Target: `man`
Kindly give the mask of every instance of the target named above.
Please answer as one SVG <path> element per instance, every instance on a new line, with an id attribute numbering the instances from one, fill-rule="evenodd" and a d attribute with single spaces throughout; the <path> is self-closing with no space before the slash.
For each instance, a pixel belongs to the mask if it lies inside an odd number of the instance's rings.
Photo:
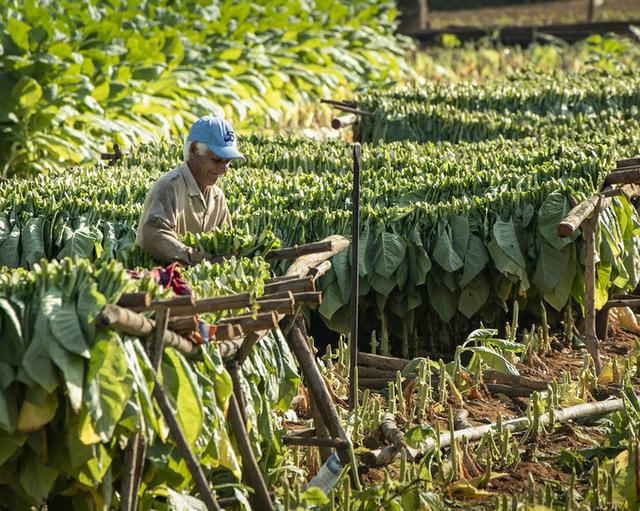
<path id="1" fill-rule="evenodd" d="M 191 127 L 184 145 L 184 162 L 158 179 L 146 197 L 137 231 L 136 242 L 155 259 L 165 264 L 176 261 L 188 265 L 197 263 L 211 256 L 188 247 L 180 241 L 180 237 L 187 232 L 198 233 L 207 232 L 223 224 L 231 225 L 231 219 L 223 192 L 215 183 L 225 173 L 231 160 L 243 157 L 236 147 L 236 140 L 231 125 L 222 118 L 207 116 L 197 120 Z"/>

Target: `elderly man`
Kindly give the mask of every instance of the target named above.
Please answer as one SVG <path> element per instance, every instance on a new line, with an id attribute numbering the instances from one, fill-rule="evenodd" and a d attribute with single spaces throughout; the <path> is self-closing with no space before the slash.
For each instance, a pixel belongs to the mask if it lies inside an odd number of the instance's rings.
<path id="1" fill-rule="evenodd" d="M 220 176 L 225 174 L 231 160 L 243 157 L 236 147 L 236 140 L 231 125 L 222 118 L 207 116 L 197 120 L 191 127 L 184 145 L 184 162 L 176 168 L 166 173 L 158 179 L 146 197 L 137 232 L 136 242 L 155 259 L 163 263 L 178 261 L 184 264 L 195 264 L 211 255 L 188 248 L 180 240 L 180 236 L 187 232 L 198 233 L 206 232 L 224 224 L 231 225 L 230 215 L 223 192 L 216 184 Z"/>

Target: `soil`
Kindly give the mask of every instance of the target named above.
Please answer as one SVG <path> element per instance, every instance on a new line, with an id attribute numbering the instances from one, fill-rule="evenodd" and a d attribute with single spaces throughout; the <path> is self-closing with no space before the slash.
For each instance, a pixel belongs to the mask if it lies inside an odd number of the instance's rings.
<path id="1" fill-rule="evenodd" d="M 591 429 L 572 423 L 567 423 L 557 427 L 552 434 L 545 436 L 538 442 L 520 446 L 522 450 L 521 460 L 513 470 L 507 470 L 503 476 L 491 480 L 487 488 L 491 492 L 512 495 L 524 494 L 527 490 L 530 473 L 537 485 L 544 485 L 547 481 L 558 490 L 570 484 L 570 472 L 554 462 L 564 449 L 573 452 L 600 445 L 601 437 Z M 486 390 L 481 392 L 481 399 L 471 399 L 465 397 L 464 407 L 469 413 L 467 420 L 471 425 L 478 425 L 496 421 L 499 414 L 505 419 L 523 416 L 529 400 L 525 398 L 508 398 L 504 396 L 491 396 Z M 540 357 L 542 364 L 535 368 L 522 365 L 518 367 L 522 375 L 544 380 L 561 379 L 563 372 L 568 371 L 575 379 L 583 365 L 585 349 L 574 350 L 563 346 L 555 340 L 553 344 L 555 348 Z M 605 363 L 617 358 L 620 364 L 629 351 L 634 348 L 638 337 L 621 330 L 614 324 L 610 324 L 608 340 L 600 345 L 602 362 Z M 384 471 L 377 468 L 371 468 L 361 476 L 365 484 L 374 485 L 383 483 Z M 442 409 L 425 418 L 425 422 L 433 424 L 437 421 L 444 432 L 448 429 L 447 411 Z M 576 481 L 576 488 L 579 492 L 586 491 L 590 481 L 585 477 Z M 397 472 L 397 467 L 393 465 L 387 467 L 392 478 Z M 484 464 L 481 460 L 474 460 L 482 470 Z M 500 473 L 504 469 L 499 466 L 494 469 Z"/>

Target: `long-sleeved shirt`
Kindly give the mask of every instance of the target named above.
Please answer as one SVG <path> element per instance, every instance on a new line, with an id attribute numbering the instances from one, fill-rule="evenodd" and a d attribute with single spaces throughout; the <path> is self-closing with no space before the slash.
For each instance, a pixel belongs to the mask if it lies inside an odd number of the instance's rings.
<path id="1" fill-rule="evenodd" d="M 182 243 L 179 237 L 187 232 L 198 233 L 206 232 L 225 224 L 231 225 L 231 219 L 224 195 L 221 189 L 215 185 L 210 187 L 202 194 L 186 162 L 159 178 L 147 195 L 137 230 L 136 242 L 155 259 L 164 263 L 176 261 L 186 264 L 193 264 L 202 258 L 199 254 Z"/>

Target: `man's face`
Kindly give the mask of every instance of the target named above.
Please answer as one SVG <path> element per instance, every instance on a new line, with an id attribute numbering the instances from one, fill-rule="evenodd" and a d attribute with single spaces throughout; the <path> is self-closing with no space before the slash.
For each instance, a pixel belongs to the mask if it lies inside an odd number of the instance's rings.
<path id="1" fill-rule="evenodd" d="M 198 154 L 194 143 L 192 144 L 189 163 L 193 174 L 200 187 L 210 186 L 216 183 L 219 177 L 226 173 L 231 160 L 227 160 L 220 158 L 209 150 L 204 154 Z"/>

